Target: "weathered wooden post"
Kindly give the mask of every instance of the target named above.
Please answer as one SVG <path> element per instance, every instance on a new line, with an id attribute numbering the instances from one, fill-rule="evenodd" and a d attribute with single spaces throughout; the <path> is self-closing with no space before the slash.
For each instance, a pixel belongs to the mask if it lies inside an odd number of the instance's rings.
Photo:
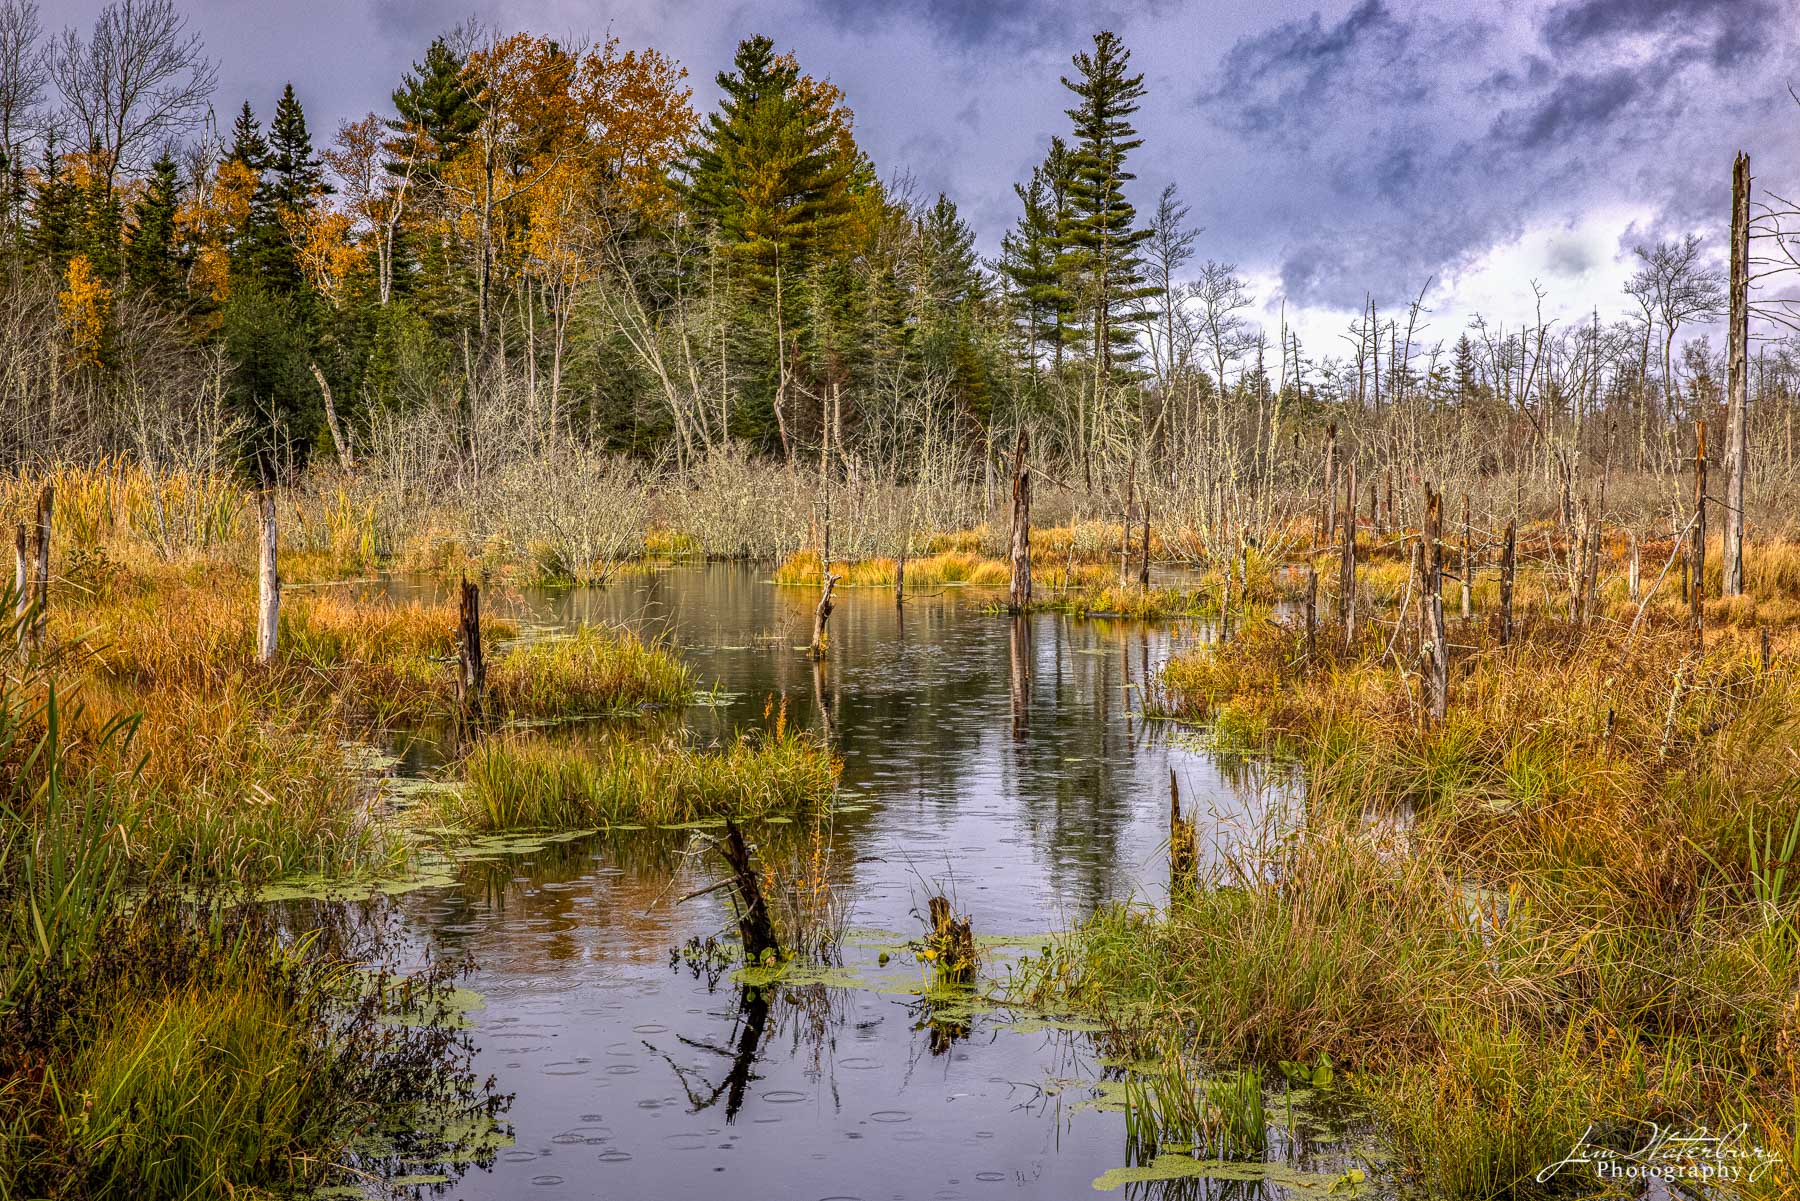
<path id="1" fill-rule="evenodd" d="M 1324 474 L 1319 527 L 1323 534 L 1323 544 L 1329 546 L 1335 537 L 1337 509 L 1336 493 L 1337 449 L 1337 426 L 1334 421 L 1327 424 L 1324 458 Z"/>
<path id="2" fill-rule="evenodd" d="M 1149 499 L 1147 492 L 1143 499 L 1143 516 L 1139 584 L 1140 590 L 1147 590 L 1150 582 L 1151 528 Z"/>
<path id="3" fill-rule="evenodd" d="M 1707 528 L 1706 517 L 1706 482 L 1707 472 L 1706 423 L 1702 420 L 1696 422 L 1694 471 L 1695 481 L 1695 509 L 1693 538 L 1690 549 L 1691 558 L 1689 600 L 1691 626 L 1696 650 L 1702 649 L 1704 644 L 1704 617 L 1703 606 Z"/>
<path id="4" fill-rule="evenodd" d="M 1223 565 L 1220 617 L 1218 627 L 1217 642 L 1222 646 L 1229 642 L 1230 635 L 1230 620 L 1232 597 L 1232 569 L 1228 558 Z"/>
<path id="5" fill-rule="evenodd" d="M 1641 580 L 1640 551 L 1638 537 L 1634 529 L 1628 532 L 1629 553 L 1627 575 L 1628 595 L 1631 603 L 1636 603 L 1640 600 Z"/>
<path id="6" fill-rule="evenodd" d="M 1723 535 L 1723 596 L 1743 595 L 1744 488 L 1747 470 L 1748 316 L 1749 208 L 1750 177 L 1748 156 L 1740 152 L 1734 159 L 1729 288 L 1727 473 Z"/>
<path id="7" fill-rule="evenodd" d="M 1025 611 L 1031 603 L 1030 524 L 1030 480 L 1028 463 L 1029 433 L 1021 427 L 1016 439 L 1012 491 L 1011 574 L 1008 603 L 1009 611 L 1015 614 Z"/>
<path id="8" fill-rule="evenodd" d="M 1472 616 L 1472 570 L 1473 560 L 1470 497 L 1466 492 L 1462 496 L 1462 546 L 1460 568 L 1461 583 L 1460 592 L 1460 610 L 1462 619 L 1467 622 Z"/>
<path id="9" fill-rule="evenodd" d="M 1135 484 L 1136 460 L 1134 456 L 1129 471 L 1123 509 L 1121 515 L 1121 531 L 1119 547 L 1119 587 L 1122 591 L 1128 584 L 1131 536 L 1135 521 Z"/>
<path id="10" fill-rule="evenodd" d="M 1354 645 L 1356 613 L 1356 463 L 1352 460 L 1346 464 L 1346 480 L 1340 565 L 1339 596 L 1339 616 L 1344 645 L 1347 650 Z"/>
<path id="11" fill-rule="evenodd" d="M 464 713 L 478 717 L 482 709 L 485 686 L 485 669 L 480 624 L 480 605 L 479 586 L 463 578 L 460 583 L 460 596 L 457 641 L 458 663 L 458 699 Z"/>
<path id="12" fill-rule="evenodd" d="M 1316 658 L 1317 603 L 1318 585 L 1317 570 L 1309 563 L 1307 569 L 1307 583 L 1305 597 L 1305 640 L 1306 656 L 1309 662 Z"/>
<path id="13" fill-rule="evenodd" d="M 1503 646 L 1510 645 L 1514 633 L 1513 604 L 1516 573 L 1516 519 L 1509 519 L 1504 532 L 1500 568 L 1499 591 L 1499 643 Z"/>
<path id="14" fill-rule="evenodd" d="M 1442 721 L 1447 713 L 1448 687 L 1448 648 L 1442 601 L 1442 575 L 1443 553 L 1441 540 L 1442 496 L 1426 484 L 1426 508 L 1423 535 L 1424 553 L 1422 618 L 1426 627 L 1426 651 L 1430 716 L 1435 721 Z"/>
<path id="15" fill-rule="evenodd" d="M 275 498 L 273 488 L 264 486 L 257 492 L 258 530 L 258 606 L 256 626 L 257 662 L 266 664 L 272 661 L 276 653 L 279 623 L 280 585 L 277 562 L 278 550 Z"/>
<path id="16" fill-rule="evenodd" d="M 826 652 L 826 631 L 829 618 L 834 608 L 833 594 L 836 586 L 842 577 L 826 570 L 823 575 L 821 595 L 815 610 L 810 647 L 811 656 L 816 660 L 823 660 Z"/>
<path id="17" fill-rule="evenodd" d="M 52 529 L 53 487 L 47 483 L 40 491 L 36 507 L 36 520 L 32 546 L 33 566 L 28 591 L 31 596 L 30 612 L 27 617 L 31 632 L 30 641 L 35 646 L 42 646 L 47 625 Z"/>
<path id="18" fill-rule="evenodd" d="M 1584 622 L 1590 622 L 1594 619 L 1597 600 L 1597 583 L 1600 559 L 1603 546 L 1605 522 L 1603 516 L 1593 519 L 1587 530 L 1587 544 L 1584 555 L 1585 571 L 1581 582 Z"/>
<path id="19" fill-rule="evenodd" d="M 274 491 L 271 487 L 264 487 L 257 492 L 258 526 L 258 609 L 256 627 L 257 662 L 266 664 L 272 661 L 276 652 L 279 626 L 280 580 L 278 572 L 278 537 Z"/>

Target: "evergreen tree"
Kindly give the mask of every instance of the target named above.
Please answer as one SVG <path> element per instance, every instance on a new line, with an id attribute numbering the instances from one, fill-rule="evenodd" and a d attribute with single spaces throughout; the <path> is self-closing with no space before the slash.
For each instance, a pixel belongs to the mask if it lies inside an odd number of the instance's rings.
<path id="1" fill-rule="evenodd" d="M 1118 365 L 1130 363 L 1139 354 L 1135 327 L 1153 315 L 1144 308 L 1156 289 L 1146 286 L 1138 248 L 1152 234 L 1149 228 L 1136 228 L 1136 212 L 1122 189 L 1135 176 L 1124 168 L 1128 154 L 1142 144 L 1129 120 L 1145 93 L 1142 74 L 1127 75 L 1130 53 L 1112 32 L 1095 34 L 1093 52 L 1074 55 L 1077 78 L 1064 77 L 1062 83 L 1079 98 L 1078 106 L 1065 111 L 1074 123 L 1075 143 L 1071 153 L 1064 226 L 1060 235 L 1062 265 L 1071 280 L 1089 352 L 1102 378 L 1109 377 Z"/>
<path id="2" fill-rule="evenodd" d="M 480 123 L 481 114 L 464 73 L 464 64 L 441 35 L 430 44 L 423 61 L 413 65 L 391 97 L 400 119 L 389 123 L 396 136 L 391 146 L 398 159 L 387 166 L 395 175 L 404 175 L 410 159 L 414 178 L 430 178 L 459 153 Z"/>
<path id="3" fill-rule="evenodd" d="M 132 209 L 131 234 L 126 255 L 126 265 L 130 279 L 136 287 L 170 302 L 179 302 L 185 299 L 184 283 L 186 264 L 179 242 L 175 222 L 179 199 L 177 164 L 166 150 L 154 164 L 149 182 Z"/>
<path id="4" fill-rule="evenodd" d="M 325 182 L 321 163 L 314 153 L 303 110 L 289 82 L 278 102 L 270 128 L 268 165 L 272 198 L 278 209 L 295 212 L 310 208 L 320 196 L 332 191 Z"/>
<path id="5" fill-rule="evenodd" d="M 1047 347 L 1060 352 L 1061 314 L 1069 299 L 1057 267 L 1058 211 L 1043 168 L 1037 168 L 1028 184 L 1014 186 L 1023 210 L 1016 225 L 1002 237 L 998 269 L 1009 284 L 1011 305 L 1028 372 L 1034 380 Z"/>
<path id="6" fill-rule="evenodd" d="M 825 246 L 850 214 L 850 186 L 861 156 L 844 151 L 842 131 L 829 112 L 803 91 L 798 67 L 790 58 L 775 55 L 771 39 L 759 35 L 741 42 L 736 52 L 733 71 L 721 72 L 716 79 L 724 95 L 718 110 L 707 117 L 685 165 L 685 195 L 696 213 L 716 227 L 729 250 L 772 276 L 777 266 L 799 272 L 812 252 Z"/>
<path id="7" fill-rule="evenodd" d="M 232 127 L 232 144 L 226 155 L 228 160 L 237 162 L 259 175 L 268 166 L 270 149 L 249 101 L 245 99 Z"/>
<path id="8" fill-rule="evenodd" d="M 54 133 L 46 136 L 43 162 L 33 186 L 29 208 L 30 230 L 27 244 L 35 255 L 60 273 L 76 250 L 79 220 L 79 198 L 75 182 L 70 178 Z"/>

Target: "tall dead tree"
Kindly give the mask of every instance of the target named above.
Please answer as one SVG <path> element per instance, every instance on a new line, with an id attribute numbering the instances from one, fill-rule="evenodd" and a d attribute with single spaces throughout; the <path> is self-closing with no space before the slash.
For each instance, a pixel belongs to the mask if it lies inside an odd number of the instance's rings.
<path id="1" fill-rule="evenodd" d="M 1324 543 L 1328 546 L 1336 534 L 1336 512 L 1337 428 L 1335 421 L 1327 424 L 1323 474 L 1323 489 L 1319 527 L 1322 532 Z"/>
<path id="2" fill-rule="evenodd" d="M 1723 538 L 1723 596 L 1737 596 L 1743 593 L 1744 488 L 1747 465 L 1748 321 L 1749 205 L 1750 177 L 1748 156 L 1740 152 L 1734 160 L 1729 284 L 1727 473 Z"/>
<path id="3" fill-rule="evenodd" d="M 1346 650 L 1354 644 L 1356 613 L 1356 474 L 1355 461 L 1346 462 L 1346 477 L 1339 587 L 1339 618 Z"/>
<path id="4" fill-rule="evenodd" d="M 827 570 L 823 573 L 821 596 L 816 606 L 809 651 L 815 661 L 824 659 L 826 652 L 826 643 L 827 624 L 834 608 L 834 589 L 842 577 Z"/>
<path id="5" fill-rule="evenodd" d="M 1702 648 L 1704 641 L 1704 621 L 1703 608 L 1707 530 L 1706 523 L 1707 452 L 1706 445 L 1706 424 L 1702 419 L 1695 424 L 1694 488 L 1695 505 L 1692 540 L 1690 544 L 1689 594 L 1690 618 L 1696 650 Z"/>
<path id="6" fill-rule="evenodd" d="M 1500 645 L 1505 646 L 1511 643 L 1514 632 L 1514 592 L 1516 577 L 1516 520 L 1509 518 L 1504 532 L 1500 563 L 1498 637 Z"/>
<path id="7" fill-rule="evenodd" d="M 1011 570 L 1008 605 L 1009 611 L 1015 614 L 1025 611 L 1031 601 L 1030 526 L 1030 479 L 1028 463 L 1029 435 L 1022 429 L 1017 434 L 1012 489 L 1012 522 L 1010 548 Z"/>
<path id="8" fill-rule="evenodd" d="M 1472 577 L 1473 563 L 1470 496 L 1465 492 L 1462 497 L 1462 541 L 1460 565 L 1460 615 L 1465 622 L 1472 617 Z"/>
<path id="9" fill-rule="evenodd" d="M 1429 714 L 1433 721 L 1442 721 L 1447 713 L 1448 689 L 1448 648 L 1442 601 L 1443 552 L 1442 543 L 1442 496 L 1427 484 L 1423 542 L 1423 554 L 1421 619 Z"/>
<path id="10" fill-rule="evenodd" d="M 258 493 L 258 611 L 256 627 L 257 662 L 266 664 L 272 661 L 276 652 L 279 622 L 280 584 L 277 563 L 278 540 L 274 491 L 265 486 Z"/>
<path id="11" fill-rule="evenodd" d="M 479 587 L 463 578 L 461 582 L 457 641 L 458 661 L 458 697 L 463 711 L 470 716 L 480 716 L 485 686 L 485 664 L 482 648 Z"/>
<path id="12" fill-rule="evenodd" d="M 340 468 L 347 473 L 353 471 L 355 466 L 354 454 L 343 432 L 334 403 L 334 398 L 326 377 L 316 362 L 309 362 L 309 368 L 321 392 L 328 429 L 338 458 Z"/>

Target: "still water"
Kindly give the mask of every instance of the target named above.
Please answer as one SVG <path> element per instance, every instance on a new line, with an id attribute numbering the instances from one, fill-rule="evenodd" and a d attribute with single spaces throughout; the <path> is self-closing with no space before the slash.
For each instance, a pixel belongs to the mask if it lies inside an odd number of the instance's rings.
<path id="1" fill-rule="evenodd" d="M 730 909 L 718 893 L 681 901 L 720 878 L 700 832 L 652 829 L 590 836 L 465 865 L 453 885 L 415 890 L 396 901 L 410 938 L 442 955 L 473 956 L 479 1007 L 468 1013 L 479 1069 L 512 1094 L 513 1143 L 445 1187 L 461 1198 L 553 1198 L 949 1201 L 954 1198 L 1095 1196 L 1095 1178 L 1127 1163 L 1123 1117 L 1091 1104 L 1106 1069 L 1096 1038 L 1075 1023 L 1047 1023 L 1002 1009 L 936 1013 L 917 995 L 924 977 L 902 944 L 919 933 L 927 893 L 945 890 L 991 945 L 985 972 L 1003 979 L 1010 963 L 1108 899 L 1164 900 L 1170 773 L 1210 855 L 1255 830 L 1282 789 L 1142 715 L 1142 690 L 1180 635 L 1168 627 L 1041 615 L 1015 621 L 984 610 L 994 595 L 958 589 L 914 595 L 901 610 L 885 590 L 840 590 L 828 661 L 816 668 L 803 653 L 815 593 L 770 585 L 764 573 L 738 565 L 682 565 L 585 591 L 489 593 L 485 605 L 532 636 L 589 622 L 621 622 L 667 634 L 716 697 L 685 716 L 706 735 L 762 723 L 769 698 L 786 698 L 790 719 L 824 731 L 845 764 L 841 802 L 829 821 L 830 876 L 851 907 L 841 969 L 814 983 L 747 998 L 731 976 L 671 962 L 674 948 L 731 929 Z M 1330 1147 L 1271 1130 L 1271 1154 L 1305 1170 L 1339 1169 Z M 1281 1196 L 1273 1184 L 1179 1181 L 1182 1196 Z M 807 838 L 805 820 L 751 831 L 768 851 Z M 391 584 L 395 595 L 430 595 L 433 585 Z M 431 756 L 414 751 L 412 769 L 429 770 Z"/>

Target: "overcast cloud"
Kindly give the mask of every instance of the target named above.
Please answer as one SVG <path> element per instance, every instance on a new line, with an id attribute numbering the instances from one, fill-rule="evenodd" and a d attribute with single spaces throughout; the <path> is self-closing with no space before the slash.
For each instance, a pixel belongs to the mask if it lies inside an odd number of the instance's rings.
<path id="1" fill-rule="evenodd" d="M 1135 198 L 1143 212 L 1172 180 L 1192 206 L 1202 256 L 1234 261 L 1253 282 L 1271 325 L 1282 311 L 1321 354 L 1368 294 L 1385 309 L 1401 307 L 1427 283 L 1434 335 L 1448 337 L 1470 311 L 1515 324 L 1533 312 L 1532 279 L 1548 290 L 1547 315 L 1617 309 L 1633 243 L 1694 228 L 1721 247 L 1733 151 L 1748 150 L 1757 176 L 1781 192 L 1800 176 L 1800 112 L 1787 92 L 1795 42 L 1791 9 L 1777 0 L 1568 0 L 1547 4 L 1133 0 L 1098 5 L 1037 0 L 627 0 L 609 7 L 571 0 L 313 0 L 301 5 L 192 0 L 187 9 L 221 67 L 217 108 L 224 122 L 246 96 L 266 119 L 283 82 L 292 80 L 322 141 L 341 119 L 388 108 L 388 93 L 435 33 L 468 16 L 557 36 L 617 34 L 627 45 L 654 45 L 683 62 L 703 106 L 739 38 L 764 32 L 846 90 L 861 140 L 887 178 L 908 177 L 921 197 L 947 191 L 976 228 L 989 254 L 1015 216 L 1012 189 L 1067 123 L 1061 76 L 1095 29 L 1117 30 L 1148 77 Z M 99 0 L 46 4 L 45 23 L 89 24 Z"/>

